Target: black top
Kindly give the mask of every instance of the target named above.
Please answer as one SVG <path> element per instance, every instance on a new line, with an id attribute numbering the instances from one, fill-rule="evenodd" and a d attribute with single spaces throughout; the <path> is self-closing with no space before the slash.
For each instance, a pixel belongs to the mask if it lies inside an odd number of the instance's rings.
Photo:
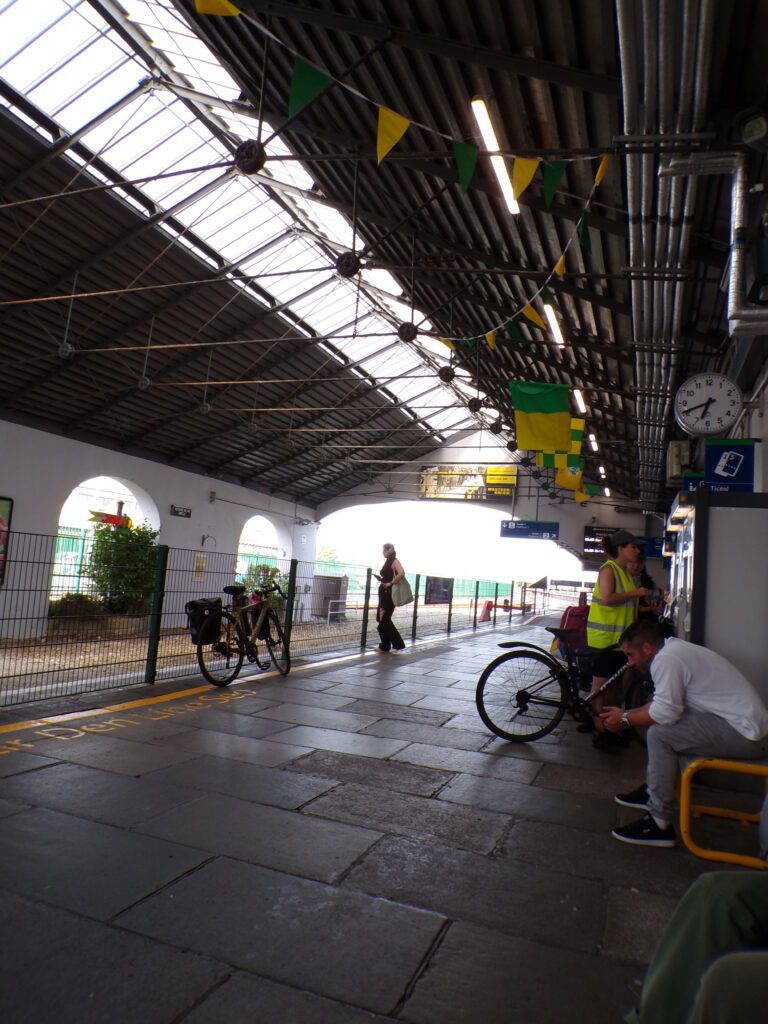
<path id="1" fill-rule="evenodd" d="M 380 583 L 388 583 L 393 580 L 395 573 L 393 567 L 393 563 L 395 559 L 396 555 L 390 555 L 386 560 L 380 571 Z"/>

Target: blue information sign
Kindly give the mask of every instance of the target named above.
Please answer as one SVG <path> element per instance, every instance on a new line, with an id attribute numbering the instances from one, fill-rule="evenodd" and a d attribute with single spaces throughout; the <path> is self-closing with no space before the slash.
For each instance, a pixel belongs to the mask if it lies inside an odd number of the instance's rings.
<path id="1" fill-rule="evenodd" d="M 541 521 L 510 520 L 512 521 L 501 521 L 500 537 L 535 540 L 559 540 L 559 522 Z"/>
<path id="2" fill-rule="evenodd" d="M 754 441 L 750 439 L 710 439 L 705 442 L 705 461 L 704 482 L 707 488 L 713 491 L 728 492 L 754 492 Z"/>

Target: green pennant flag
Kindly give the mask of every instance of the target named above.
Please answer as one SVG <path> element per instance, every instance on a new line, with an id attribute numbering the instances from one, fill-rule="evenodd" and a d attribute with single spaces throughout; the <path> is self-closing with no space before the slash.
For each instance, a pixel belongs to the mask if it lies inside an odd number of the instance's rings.
<path id="1" fill-rule="evenodd" d="M 554 468 L 558 469 L 573 468 L 583 468 L 583 459 L 578 455 L 571 454 L 564 452 L 545 452 L 537 451 L 536 456 L 536 464 L 538 468 Z"/>
<path id="2" fill-rule="evenodd" d="M 314 66 L 297 57 L 295 57 L 289 95 L 288 116 L 292 117 L 299 112 L 313 100 L 331 83 L 332 79 Z"/>
<path id="3" fill-rule="evenodd" d="M 517 448 L 544 452 L 567 452 L 571 441 L 571 425 L 569 388 L 565 385 L 509 380 L 508 386 L 514 407 Z"/>
<path id="4" fill-rule="evenodd" d="M 475 145 L 454 140 L 452 144 L 454 160 L 456 165 L 461 191 L 466 192 L 469 186 L 475 171 L 478 153 L 478 149 Z"/>
<path id="5" fill-rule="evenodd" d="M 577 231 L 580 245 L 583 251 L 588 253 L 592 253 L 592 247 L 587 218 L 587 211 L 585 210 L 578 222 Z"/>
<path id="6" fill-rule="evenodd" d="M 525 341 L 524 337 L 516 320 L 509 320 L 504 326 L 505 331 L 512 341 L 521 342 Z"/>
<path id="7" fill-rule="evenodd" d="M 565 161 L 556 161 L 550 163 L 542 162 L 543 192 L 545 204 L 548 208 L 550 207 L 557 189 L 566 167 Z"/>
<path id="8" fill-rule="evenodd" d="M 552 293 L 548 287 L 544 286 L 540 291 L 540 297 L 544 305 L 549 305 L 557 308 L 557 303 Z"/>
<path id="9" fill-rule="evenodd" d="M 463 339 L 457 342 L 459 348 L 467 352 L 475 352 L 477 348 L 477 338 L 470 338 L 468 339 Z"/>

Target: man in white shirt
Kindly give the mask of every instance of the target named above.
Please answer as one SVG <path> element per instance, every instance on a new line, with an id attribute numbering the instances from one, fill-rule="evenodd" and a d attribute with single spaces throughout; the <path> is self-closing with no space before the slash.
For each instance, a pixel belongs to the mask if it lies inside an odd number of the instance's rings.
<path id="1" fill-rule="evenodd" d="M 750 682 L 725 658 L 700 646 L 674 638 L 665 639 L 658 623 L 639 621 L 628 627 L 619 640 L 630 666 L 650 673 L 654 683 L 654 696 L 646 706 L 627 711 L 614 707 L 604 707 L 601 715 L 608 730 L 617 733 L 628 726 L 639 727 L 650 726 L 647 736 L 648 752 L 646 784 L 629 793 L 616 795 L 615 799 L 621 806 L 636 807 L 648 812 L 637 821 L 613 830 L 612 835 L 621 842 L 671 848 L 677 840 L 671 823 L 675 812 L 675 783 L 680 755 L 718 757 L 742 760 L 758 760 L 768 757 L 768 710 Z"/>

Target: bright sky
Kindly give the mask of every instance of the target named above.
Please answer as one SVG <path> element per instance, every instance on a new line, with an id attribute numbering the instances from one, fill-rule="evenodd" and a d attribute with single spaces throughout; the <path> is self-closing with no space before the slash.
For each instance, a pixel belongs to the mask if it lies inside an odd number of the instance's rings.
<path id="1" fill-rule="evenodd" d="M 563 579 L 582 579 L 581 562 L 551 541 L 514 540 L 500 537 L 500 522 L 510 517 L 502 512 L 477 506 L 448 502 L 406 501 L 346 508 L 326 517 L 318 529 L 317 548 L 328 547 L 336 551 L 340 561 L 377 567 L 380 563 L 382 543 L 393 543 L 406 571 L 474 579 L 534 581 L 545 575 Z"/>

